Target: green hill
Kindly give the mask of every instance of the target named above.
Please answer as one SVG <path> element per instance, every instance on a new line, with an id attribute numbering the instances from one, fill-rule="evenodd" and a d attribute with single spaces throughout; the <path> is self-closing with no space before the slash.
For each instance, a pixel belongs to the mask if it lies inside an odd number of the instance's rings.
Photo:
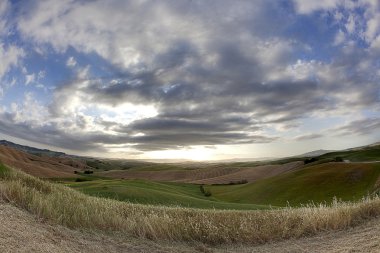
<path id="1" fill-rule="evenodd" d="M 318 157 L 320 160 L 325 159 L 340 157 L 346 160 L 350 160 L 352 162 L 373 161 L 379 161 L 380 159 L 380 145 L 377 145 L 373 146 L 368 146 L 361 148 L 343 151 L 341 151 L 333 152 L 322 155 Z"/>
<path id="2" fill-rule="evenodd" d="M 109 180 L 96 180 L 83 182 L 67 183 L 67 185 L 84 193 L 89 195 L 103 197 L 136 203 L 159 205 L 191 207 L 197 208 L 226 209 L 235 209 L 239 210 L 244 209 L 263 209 L 268 207 L 264 206 L 249 204 L 229 203 L 215 199 L 211 196 L 207 197 L 201 192 L 199 185 L 180 183 L 166 183 L 143 180 L 122 180 L 113 179 Z"/>
<path id="3" fill-rule="evenodd" d="M 377 181 L 380 173 L 380 163 L 326 163 L 307 167 L 301 170 L 258 181 L 254 183 L 241 185 L 227 186 L 207 186 L 206 189 L 211 192 L 213 197 L 222 201 L 240 203 L 251 203 L 265 205 L 287 206 L 288 202 L 291 206 L 296 205 L 305 204 L 311 201 L 316 202 L 330 202 L 335 197 L 346 201 L 359 199 L 375 190 Z"/>

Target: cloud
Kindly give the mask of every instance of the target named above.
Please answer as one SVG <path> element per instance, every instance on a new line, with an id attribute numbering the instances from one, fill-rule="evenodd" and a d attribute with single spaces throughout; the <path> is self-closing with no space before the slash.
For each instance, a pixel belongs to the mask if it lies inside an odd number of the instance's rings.
<path id="1" fill-rule="evenodd" d="M 71 67 L 71 68 L 76 66 L 77 63 L 74 57 L 69 57 L 67 61 L 66 62 L 66 66 Z"/>
<path id="2" fill-rule="evenodd" d="M 326 0 L 312 1 L 296 0 L 292 0 L 294 1 L 297 12 L 301 13 L 302 14 L 309 14 L 315 11 L 322 10 L 327 10 L 336 8 L 338 4 L 340 4 L 344 2 L 345 1 L 339 0 Z"/>
<path id="3" fill-rule="evenodd" d="M 324 136 L 321 134 L 313 133 L 315 134 L 308 134 L 295 137 L 295 140 L 299 141 L 310 140 L 320 138 Z"/>
<path id="4" fill-rule="evenodd" d="M 67 148 L 95 149 L 99 150 L 113 144 L 124 145 L 140 150 L 159 150 L 198 145 L 229 145 L 273 142 L 279 139 L 278 132 L 298 128 L 306 118 L 345 115 L 367 109 L 380 110 L 378 81 L 380 74 L 377 68 L 380 50 L 374 51 L 377 41 L 378 16 L 370 9 L 376 4 L 369 1 L 293 1 L 294 8 L 275 1 L 214 1 L 98 1 L 32 1 L 18 6 L 13 23 L 21 40 L 27 41 L 30 47 L 47 48 L 43 57 L 52 56 L 61 60 L 64 69 L 77 67 L 76 74 L 56 84 L 49 101 L 44 104 L 36 104 L 36 99 L 27 98 L 39 109 L 32 114 L 40 123 L 28 116 L 24 105 L 20 104 L 3 114 L 2 130 L 9 134 Z M 0 46 L 0 57 L 5 60 L 0 63 L 0 76 L 19 63 L 24 51 L 13 45 Z M 312 15 L 317 11 L 330 12 L 337 18 L 332 26 L 326 27 L 326 20 Z M 308 23 L 313 23 L 312 31 L 305 31 L 306 36 L 298 36 L 293 31 Z M 322 137 L 319 133 L 293 137 L 299 141 Z M 313 33 L 321 41 L 311 42 L 307 37 Z M 26 85 L 36 80 L 35 76 L 27 75 Z M 77 60 L 88 63 L 85 68 L 78 68 Z M 38 80 L 50 75 L 46 73 L 37 76 Z M 12 132 L 5 129 L 13 124 Z M 364 10 L 358 16 L 357 8 Z M 354 128 L 345 131 L 356 133 Z M 26 135 L 30 130 L 33 137 Z"/>
<path id="5" fill-rule="evenodd" d="M 10 43 L 6 43 L 5 41 L 8 35 L 10 29 L 8 19 L 10 6 L 10 2 L 6 0 L 0 2 L 0 60 L 1 58 L 0 65 L 0 80 L 1 82 L 4 76 L 11 68 L 16 66 L 20 63 L 20 59 L 25 55 L 24 50 L 15 45 Z M 4 88 L 1 90 L 4 91 Z"/>
<path id="6" fill-rule="evenodd" d="M 11 67 L 16 66 L 18 65 L 20 60 L 24 55 L 24 51 L 16 46 L 12 45 L 5 45 L 0 41 L 0 60 L 1 58 L 0 65 L 0 78 L 4 76 L 10 69 Z"/>
<path id="7" fill-rule="evenodd" d="M 349 134 L 361 135 L 365 135 L 379 132 L 380 130 L 380 118 L 366 118 L 368 119 L 363 119 L 352 121 L 343 126 L 336 128 L 335 130 L 339 135 L 343 136 Z"/>
<path id="8" fill-rule="evenodd" d="M 25 85 L 27 85 L 31 83 L 35 82 L 35 74 L 33 73 L 29 75 L 26 75 L 25 78 Z"/>
<path id="9" fill-rule="evenodd" d="M 343 30 L 339 30 L 336 35 L 334 41 L 334 45 L 339 45 L 346 41 L 345 33 L 343 32 L 341 31 Z"/>

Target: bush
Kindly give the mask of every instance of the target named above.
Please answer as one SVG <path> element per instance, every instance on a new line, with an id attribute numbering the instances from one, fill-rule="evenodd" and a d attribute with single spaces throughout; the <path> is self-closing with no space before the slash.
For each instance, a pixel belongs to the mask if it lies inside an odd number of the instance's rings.
<path id="1" fill-rule="evenodd" d="M 200 190 L 203 195 L 207 197 L 210 197 L 212 195 L 210 191 L 205 190 L 205 189 L 203 185 L 200 185 Z"/>
<path id="2" fill-rule="evenodd" d="M 318 161 L 318 159 L 314 157 L 310 158 L 304 160 L 304 164 L 307 164 L 312 163 Z"/>
<path id="3" fill-rule="evenodd" d="M 206 191 L 204 194 L 204 196 L 208 197 L 212 196 L 211 192 L 210 191 Z"/>
<path id="4" fill-rule="evenodd" d="M 85 169 L 84 174 L 93 174 L 93 171 L 91 170 L 86 170 Z"/>
<path id="5" fill-rule="evenodd" d="M 244 179 L 243 180 L 235 181 L 230 181 L 229 184 L 230 185 L 244 184 L 248 183 L 248 180 Z"/>
<path id="6" fill-rule="evenodd" d="M 202 194 L 205 194 L 205 190 L 203 185 L 200 185 L 200 190 Z"/>

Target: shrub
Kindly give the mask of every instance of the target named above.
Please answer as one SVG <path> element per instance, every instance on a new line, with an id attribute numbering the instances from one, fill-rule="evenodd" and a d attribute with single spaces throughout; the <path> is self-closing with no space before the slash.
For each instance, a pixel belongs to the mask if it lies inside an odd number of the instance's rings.
<path id="1" fill-rule="evenodd" d="M 304 164 L 307 164 L 312 163 L 318 161 L 318 159 L 314 157 L 310 158 L 304 160 Z"/>
<path id="2" fill-rule="evenodd" d="M 210 197 L 212 195 L 211 192 L 206 190 L 203 185 L 200 185 L 200 190 L 203 195 L 207 197 Z"/>
<path id="3" fill-rule="evenodd" d="M 248 180 L 244 179 L 245 180 L 234 181 L 230 181 L 229 184 L 230 185 L 244 184 L 248 183 Z"/>

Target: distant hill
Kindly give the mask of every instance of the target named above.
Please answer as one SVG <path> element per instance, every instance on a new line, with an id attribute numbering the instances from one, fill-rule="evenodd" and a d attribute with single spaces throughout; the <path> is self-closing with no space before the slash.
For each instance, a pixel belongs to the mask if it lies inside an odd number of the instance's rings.
<path id="1" fill-rule="evenodd" d="M 380 145 L 379 143 L 375 143 L 373 144 L 372 144 L 360 147 L 348 149 L 340 151 L 336 151 L 324 154 L 325 155 L 318 156 L 319 161 L 320 160 L 324 160 L 333 159 L 337 157 L 339 157 L 345 160 L 348 160 L 352 162 L 361 162 L 380 161 Z"/>
<path id="2" fill-rule="evenodd" d="M 0 145 L 13 148 L 21 151 L 29 153 L 29 154 L 38 155 L 40 156 L 43 155 L 51 157 L 62 157 L 67 156 L 65 153 L 61 152 L 53 151 L 46 149 L 40 149 L 33 147 L 16 144 L 12 142 L 5 140 L 0 140 Z"/>
<path id="3" fill-rule="evenodd" d="M 319 149 L 321 150 L 317 150 L 309 152 L 299 155 L 295 156 L 296 157 L 314 157 L 323 155 L 327 153 L 334 152 L 334 150 L 327 150 Z"/>
<path id="4" fill-rule="evenodd" d="M 10 167 L 16 168 L 21 170 L 29 174 L 42 178 L 75 178 L 79 176 L 75 171 L 79 171 L 92 170 L 92 168 L 90 167 L 83 161 L 69 157 L 53 157 L 44 155 L 42 156 L 33 154 L 8 146 L 0 145 L 0 162 Z"/>

